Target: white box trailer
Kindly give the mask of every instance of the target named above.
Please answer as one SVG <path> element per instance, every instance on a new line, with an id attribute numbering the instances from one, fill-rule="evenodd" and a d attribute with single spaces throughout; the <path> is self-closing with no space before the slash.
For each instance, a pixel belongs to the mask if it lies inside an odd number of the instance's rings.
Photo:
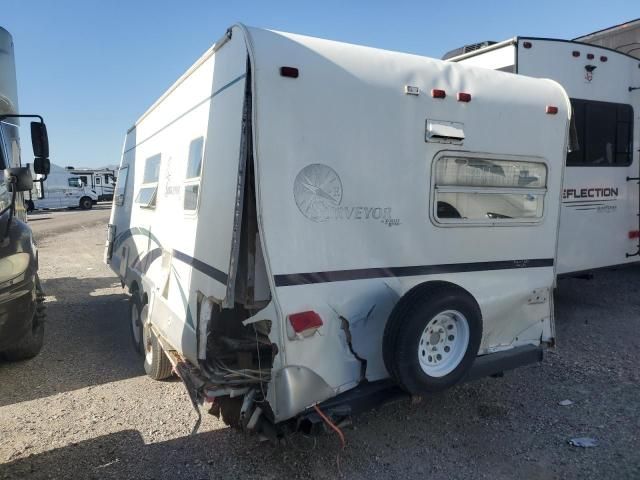
<path id="1" fill-rule="evenodd" d="M 423 57 L 236 25 L 195 63 L 127 132 L 107 238 L 106 259 L 131 293 L 131 324 L 135 348 L 144 353 L 145 369 L 154 379 L 169 376 L 172 363 L 196 402 L 210 401 L 227 422 L 255 430 L 288 423 L 288 419 L 313 418 L 317 404 L 330 415 L 344 414 L 370 391 L 381 397 L 384 386 L 397 385 L 412 395 L 438 391 L 474 376 L 487 375 L 540 359 L 542 347 L 554 341 L 552 297 L 561 183 L 569 122 L 569 99 L 557 83 L 457 65 Z"/>
<path id="2" fill-rule="evenodd" d="M 639 198 L 640 163 L 638 153 L 640 146 L 639 114 L 640 110 L 640 61 L 632 56 L 602 47 L 573 41 L 528 37 L 518 37 L 452 57 L 450 61 L 466 65 L 484 67 L 533 77 L 548 78 L 558 81 L 570 96 L 574 114 L 573 131 L 577 141 L 566 160 L 560 228 L 557 272 L 561 275 L 569 275 L 638 261 L 640 253 Z"/>
<path id="3" fill-rule="evenodd" d="M 98 201 L 98 194 L 77 176 L 72 174 L 65 169 L 55 165 L 51 165 L 51 171 L 44 180 L 34 182 L 33 188 L 26 196 L 25 203 L 28 211 L 46 209 L 79 208 L 84 210 L 91 209 L 94 204 Z"/>

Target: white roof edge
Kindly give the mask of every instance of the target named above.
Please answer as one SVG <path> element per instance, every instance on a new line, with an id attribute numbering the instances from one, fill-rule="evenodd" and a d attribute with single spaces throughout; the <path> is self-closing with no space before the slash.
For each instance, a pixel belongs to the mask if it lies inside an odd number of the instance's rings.
<path id="1" fill-rule="evenodd" d="M 480 53 L 484 53 L 517 43 L 518 37 L 513 37 L 506 40 L 469 52 L 446 59 L 445 61 L 457 61 L 472 57 Z"/>
<path id="2" fill-rule="evenodd" d="M 204 52 L 188 70 L 184 73 L 136 120 L 133 126 L 127 130 L 127 134 L 134 130 L 140 123 L 143 120 L 168 96 L 220 48 L 231 38 L 230 35 L 231 30 L 235 27 L 244 27 L 244 25 L 240 23 L 236 23 L 228 28 L 223 36 Z"/>

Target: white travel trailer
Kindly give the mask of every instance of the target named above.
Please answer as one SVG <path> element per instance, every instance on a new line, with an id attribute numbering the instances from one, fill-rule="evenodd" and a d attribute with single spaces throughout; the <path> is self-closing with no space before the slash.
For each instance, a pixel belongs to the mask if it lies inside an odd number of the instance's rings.
<path id="1" fill-rule="evenodd" d="M 152 378 L 165 378 L 173 368 L 183 379 L 194 402 L 210 401 L 227 422 L 257 431 L 288 424 L 290 419 L 319 419 L 316 407 L 335 417 L 355 410 L 373 391 L 379 400 L 392 384 L 413 395 L 437 391 L 473 377 L 497 373 L 541 358 L 543 346 L 554 341 L 552 298 L 560 193 L 569 122 L 569 100 L 558 83 L 461 66 L 423 57 L 236 25 L 195 63 L 127 132 L 107 237 L 106 260 L 131 292 L 131 324 L 135 348 L 144 353 L 145 368 Z"/>
<path id="2" fill-rule="evenodd" d="M 94 204 L 99 200 L 96 191 L 85 185 L 79 177 L 70 173 L 65 169 L 55 165 L 51 165 L 51 170 L 46 180 L 34 182 L 33 188 L 29 193 L 25 202 L 28 211 L 44 209 L 79 208 L 84 210 L 91 209 Z"/>
<path id="3" fill-rule="evenodd" d="M 77 176 L 82 180 L 83 184 L 87 186 L 92 190 L 98 194 L 98 201 L 110 201 L 113 199 L 113 195 L 116 179 L 114 170 L 106 168 L 96 169 L 79 169 L 72 167 L 66 167 L 66 170 L 70 173 Z"/>
<path id="4" fill-rule="evenodd" d="M 640 261 L 640 236 L 639 221 L 640 201 L 638 190 L 640 175 L 640 132 L 638 118 L 640 110 L 640 60 L 629 55 L 602 47 L 572 41 L 527 37 L 518 37 L 506 41 L 478 48 L 471 46 L 451 52 L 444 57 L 451 61 L 472 66 L 479 66 L 528 76 L 554 79 L 563 86 L 571 99 L 574 116 L 572 131 L 576 141 L 566 159 L 559 239 L 557 272 L 561 276 Z"/>

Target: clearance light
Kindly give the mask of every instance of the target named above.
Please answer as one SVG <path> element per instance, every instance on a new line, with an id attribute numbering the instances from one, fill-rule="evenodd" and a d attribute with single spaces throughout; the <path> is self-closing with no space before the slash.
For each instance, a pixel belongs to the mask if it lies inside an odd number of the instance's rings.
<path id="1" fill-rule="evenodd" d="M 467 93 L 459 92 L 457 95 L 457 100 L 461 102 L 470 102 L 471 100 L 471 94 Z"/>
<path id="2" fill-rule="evenodd" d="M 532 47 L 532 43 L 527 41 L 523 42 L 523 47 L 526 49 L 530 49 Z"/>
<path id="3" fill-rule="evenodd" d="M 606 62 L 608 59 L 608 57 L 606 56 L 601 56 L 600 59 L 601 62 Z"/>
<path id="4" fill-rule="evenodd" d="M 594 54 L 590 53 L 588 54 L 587 55 L 587 59 L 594 59 Z"/>
<path id="5" fill-rule="evenodd" d="M 307 311 L 289 315 L 289 321 L 295 333 L 306 335 L 314 332 L 324 324 L 320 316 L 315 311 Z"/>
<path id="6" fill-rule="evenodd" d="M 547 106 L 546 107 L 546 113 L 549 114 L 557 114 L 558 112 L 558 107 L 549 105 Z"/>
<path id="7" fill-rule="evenodd" d="M 636 239 L 640 238 L 640 232 L 639 230 L 635 230 L 633 231 L 629 231 L 628 234 L 629 239 Z"/>
<path id="8" fill-rule="evenodd" d="M 285 77 L 294 78 L 298 78 L 299 76 L 299 71 L 298 69 L 294 67 L 283 66 L 281 67 L 280 68 L 280 72 L 281 76 Z"/>
<path id="9" fill-rule="evenodd" d="M 572 51 L 572 56 L 574 57 L 578 57 L 580 56 L 580 52 L 578 51 Z"/>
<path id="10" fill-rule="evenodd" d="M 438 98 L 443 99 L 446 97 L 446 93 L 444 90 L 438 89 L 432 89 L 431 92 L 431 96 L 434 98 Z"/>

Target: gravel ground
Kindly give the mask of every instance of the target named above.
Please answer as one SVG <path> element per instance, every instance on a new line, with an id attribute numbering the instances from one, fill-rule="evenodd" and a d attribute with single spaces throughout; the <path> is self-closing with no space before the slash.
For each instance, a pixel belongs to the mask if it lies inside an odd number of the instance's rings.
<path id="1" fill-rule="evenodd" d="M 145 377 L 142 366 L 130 347 L 127 319 L 127 299 L 112 273 L 102 264 L 104 228 L 103 224 L 79 228 L 75 232 L 43 235 L 40 242 L 41 273 L 47 298 L 49 316 L 44 349 L 35 360 L 13 364 L 0 362 L 0 479 L 80 478 L 147 479 L 172 478 L 198 479 L 229 478 L 404 478 L 457 479 L 640 478 L 640 375 L 637 364 L 640 347 L 640 267 L 599 274 L 595 280 L 563 280 L 556 297 L 558 346 L 543 363 L 512 372 L 499 379 L 487 379 L 460 386 L 415 404 L 403 399 L 354 418 L 354 426 L 345 430 L 347 446 L 343 451 L 334 434 L 309 437 L 298 434 L 277 446 L 229 429 L 214 417 L 206 416 L 198 435 L 188 436 L 196 418 L 180 381 L 155 382 Z M 600 445 L 586 449 L 568 445 L 571 437 L 595 437 Z M 558 405 L 567 398 L 573 405 Z"/>

